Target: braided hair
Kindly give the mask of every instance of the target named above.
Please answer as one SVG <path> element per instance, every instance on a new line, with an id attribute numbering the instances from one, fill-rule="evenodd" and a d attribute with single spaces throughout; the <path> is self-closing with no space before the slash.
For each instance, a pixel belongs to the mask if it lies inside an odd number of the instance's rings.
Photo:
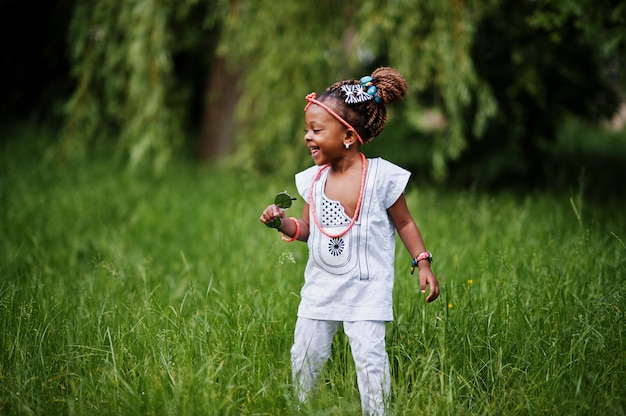
<path id="1" fill-rule="evenodd" d="M 338 114 L 352 126 L 366 143 L 371 141 L 383 131 L 386 121 L 386 105 L 403 99 L 407 91 L 407 83 L 397 70 L 389 67 L 380 67 L 371 74 L 372 82 L 377 89 L 380 103 L 373 99 L 351 104 L 346 103 L 346 97 L 341 87 L 345 85 L 362 85 L 360 80 L 346 80 L 337 82 L 329 87 L 318 99 L 323 102 L 333 101 L 333 107 Z"/>

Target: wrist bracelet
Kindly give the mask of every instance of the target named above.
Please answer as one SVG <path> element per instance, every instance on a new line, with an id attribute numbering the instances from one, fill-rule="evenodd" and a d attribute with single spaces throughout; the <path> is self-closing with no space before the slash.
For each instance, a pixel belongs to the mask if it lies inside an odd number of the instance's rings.
<path id="1" fill-rule="evenodd" d="M 413 274 L 414 272 L 415 267 L 417 267 L 419 262 L 420 261 L 424 260 L 428 260 L 429 263 L 432 263 L 433 259 L 432 254 L 430 251 L 426 251 L 419 254 L 412 261 L 411 269 L 410 273 Z"/>
<path id="2" fill-rule="evenodd" d="M 294 217 L 292 217 L 288 218 L 294 221 L 296 227 L 296 231 L 293 237 L 289 238 L 288 236 L 283 233 L 281 233 L 281 237 L 283 241 L 288 242 L 292 242 L 296 240 L 299 236 L 300 232 L 300 225 L 298 220 Z"/>

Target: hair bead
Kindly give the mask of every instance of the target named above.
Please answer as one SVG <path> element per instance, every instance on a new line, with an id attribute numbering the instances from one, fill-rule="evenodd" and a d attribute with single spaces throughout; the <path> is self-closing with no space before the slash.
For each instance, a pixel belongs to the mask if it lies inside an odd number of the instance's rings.
<path id="1" fill-rule="evenodd" d="M 363 76 L 360 80 L 362 86 L 364 90 L 366 90 L 367 94 L 374 98 L 375 102 L 379 104 L 381 103 L 381 99 L 377 89 L 373 82 L 373 78 L 370 76 Z"/>

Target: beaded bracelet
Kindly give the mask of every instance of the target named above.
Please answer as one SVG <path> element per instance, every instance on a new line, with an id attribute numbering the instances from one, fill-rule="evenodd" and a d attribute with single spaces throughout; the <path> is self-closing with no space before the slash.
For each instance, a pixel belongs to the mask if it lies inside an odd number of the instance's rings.
<path id="1" fill-rule="evenodd" d="M 299 237 L 300 231 L 300 225 L 298 220 L 294 217 L 290 217 L 289 219 L 293 220 L 295 224 L 296 228 L 296 231 L 293 237 L 290 238 L 283 233 L 281 233 L 281 237 L 283 241 L 287 242 L 291 242 L 295 241 Z"/>
<path id="2" fill-rule="evenodd" d="M 413 274 L 415 269 L 418 265 L 419 262 L 423 260 L 428 260 L 429 263 L 432 263 L 433 259 L 432 254 L 430 251 L 426 251 L 419 254 L 412 261 L 412 263 L 410 273 Z"/>

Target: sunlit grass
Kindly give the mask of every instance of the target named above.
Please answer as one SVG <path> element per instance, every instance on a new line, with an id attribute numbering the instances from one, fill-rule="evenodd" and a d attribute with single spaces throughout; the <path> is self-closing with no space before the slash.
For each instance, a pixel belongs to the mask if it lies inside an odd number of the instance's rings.
<path id="1" fill-rule="evenodd" d="M 95 158 L 86 163 L 55 164 L 28 146 L 7 141 L 2 150 L 0 274 L 0 414 L 294 414 L 296 410 L 290 387 L 289 351 L 306 255 L 306 245 L 282 243 L 278 234 L 257 222 L 261 211 L 283 189 L 295 194 L 292 177 L 266 179 L 224 169 L 203 167 L 179 162 L 163 175 L 119 170 L 111 161 Z M 396 261 L 395 322 L 388 324 L 388 349 L 392 366 L 394 414 L 624 414 L 626 361 L 624 282 L 626 219 L 609 200 L 606 205 L 587 203 L 583 189 L 572 195 L 491 195 L 410 188 L 406 198 L 435 257 L 433 267 L 443 287 L 440 300 L 426 306 L 414 276 L 409 275 L 409 256 L 399 244 Z M 302 410 L 304 414 L 360 415 L 354 370 L 347 340 L 339 334 L 317 398 Z M 297 216 L 302 204 L 297 200 L 292 209 Z"/>

